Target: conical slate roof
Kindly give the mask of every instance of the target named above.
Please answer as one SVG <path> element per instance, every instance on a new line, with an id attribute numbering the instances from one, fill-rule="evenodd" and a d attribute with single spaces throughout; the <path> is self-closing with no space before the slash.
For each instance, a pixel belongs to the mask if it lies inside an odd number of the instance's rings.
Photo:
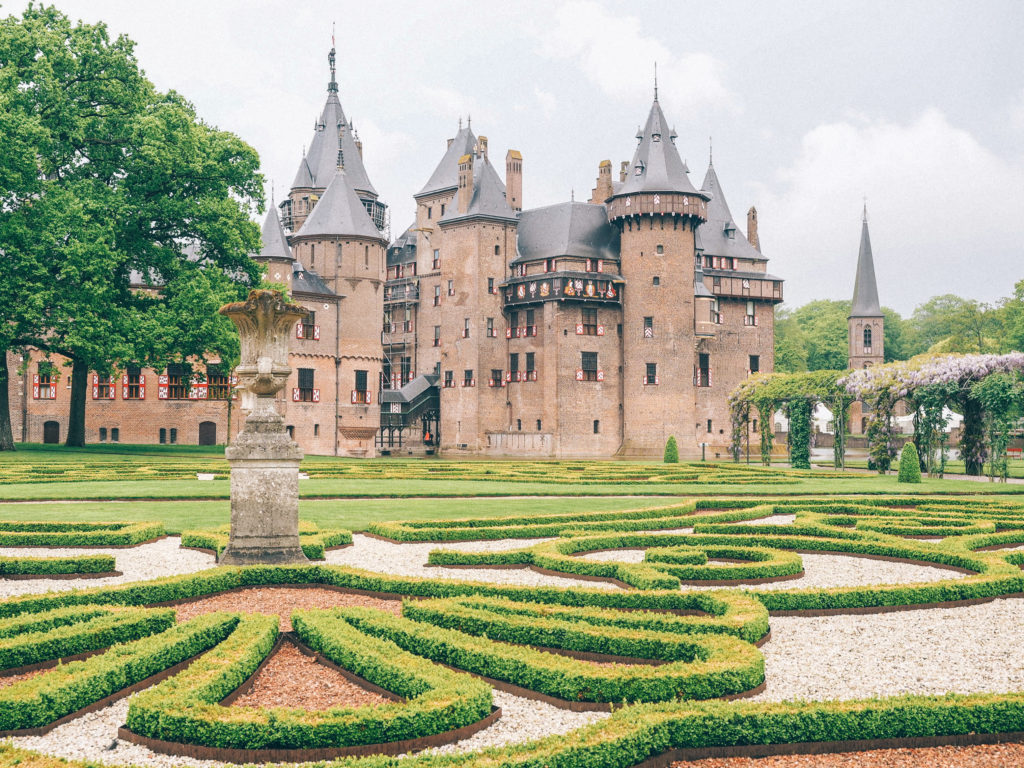
<path id="1" fill-rule="evenodd" d="M 299 237 L 316 236 L 354 236 L 381 239 L 381 234 L 374 224 L 349 181 L 347 172 L 341 169 L 336 169 L 335 174 L 322 196 L 295 236 Z"/>
<path id="2" fill-rule="evenodd" d="M 878 295 L 866 213 L 866 206 L 862 223 L 862 231 L 851 311 L 851 317 L 882 317 Z"/>
<path id="3" fill-rule="evenodd" d="M 580 202 L 566 202 L 521 212 L 517 241 L 518 255 L 515 262 L 554 258 L 565 255 L 614 261 L 619 260 L 619 231 L 608 222 L 606 206 Z"/>
<path id="4" fill-rule="evenodd" d="M 457 189 L 458 183 L 458 162 L 460 158 L 474 151 L 477 139 L 468 126 L 463 128 L 461 124 L 458 132 L 428 181 L 425 185 L 414 197 L 420 197 L 450 189 Z"/>
<path id="5" fill-rule="evenodd" d="M 764 255 L 750 244 L 748 240 L 740 233 L 730 211 L 712 161 L 709 166 L 700 190 L 711 198 L 707 207 L 707 220 L 699 228 L 704 253 L 713 256 L 721 256 L 760 261 L 766 261 Z"/>
<path id="6" fill-rule="evenodd" d="M 273 206 L 268 212 L 263 225 L 261 233 L 262 247 L 256 258 L 271 259 L 292 259 L 292 254 L 280 220 Z"/>
<path id="7" fill-rule="evenodd" d="M 674 141 L 677 134 L 669 127 L 656 96 L 645 126 L 638 135 L 640 141 L 633 158 L 626 180 L 615 192 L 619 195 L 646 192 L 675 192 L 698 195 L 688 177 L 688 170 L 680 157 Z"/>
<path id="8" fill-rule="evenodd" d="M 473 170 L 473 192 L 468 210 L 465 214 L 459 213 L 456 199 L 439 221 L 444 222 L 471 216 L 487 216 L 517 220 L 517 213 L 508 205 L 505 194 L 505 186 L 486 156 L 479 156 L 474 159 Z"/>
<path id="9" fill-rule="evenodd" d="M 332 69 L 332 79 L 328 87 L 327 101 L 317 123 L 313 139 L 292 183 L 292 187 L 325 188 L 332 180 L 336 169 L 341 165 L 348 173 L 351 185 L 357 192 L 376 198 L 377 192 L 370 181 L 355 141 L 352 124 L 347 121 L 338 97 Z"/>

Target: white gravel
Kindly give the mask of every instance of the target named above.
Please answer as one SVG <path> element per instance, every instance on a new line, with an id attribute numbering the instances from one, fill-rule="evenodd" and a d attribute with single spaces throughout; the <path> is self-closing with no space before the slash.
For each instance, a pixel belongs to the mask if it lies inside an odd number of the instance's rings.
<path id="1" fill-rule="evenodd" d="M 664 529 L 660 530 L 641 531 L 640 533 L 644 535 L 689 535 L 694 533 L 694 529 L 691 527 L 687 528 Z"/>
<path id="2" fill-rule="evenodd" d="M 1019 629 L 1024 623 L 1024 599 L 1003 599 L 968 607 L 927 609 L 881 614 L 832 616 L 812 618 L 771 616 L 772 640 L 762 647 L 766 662 L 767 689 L 756 698 L 771 700 L 801 699 L 816 700 L 898 695 L 1021 691 L 1024 687 L 1024 655 L 1021 651 Z"/>
<path id="3" fill-rule="evenodd" d="M 205 570 L 215 565 L 215 558 L 209 554 L 180 548 L 180 537 L 169 537 L 155 542 L 128 548 L 67 548 L 53 549 L 37 547 L 3 547 L 0 552 L 4 557 L 53 557 L 95 554 L 109 554 L 115 556 L 115 569 L 124 573 L 119 577 L 76 579 L 54 579 L 0 580 L 0 598 L 26 594 L 91 588 L 153 579 Z"/>
<path id="4" fill-rule="evenodd" d="M 541 586 L 603 588 L 613 590 L 621 588 L 611 583 L 556 576 L 538 573 L 528 568 L 505 569 L 479 568 L 449 568 L 426 565 L 429 552 L 442 548 L 466 551 L 499 551 L 528 547 L 548 539 L 504 540 L 443 543 L 395 543 L 356 534 L 353 537 L 353 546 L 325 553 L 327 562 L 334 565 L 345 565 L 394 575 L 433 578 L 442 578 L 523 586 Z"/>
<path id="5" fill-rule="evenodd" d="M 796 520 L 796 514 L 779 514 L 750 520 L 738 521 L 733 524 L 740 525 L 774 525 L 781 526 L 794 524 Z"/>

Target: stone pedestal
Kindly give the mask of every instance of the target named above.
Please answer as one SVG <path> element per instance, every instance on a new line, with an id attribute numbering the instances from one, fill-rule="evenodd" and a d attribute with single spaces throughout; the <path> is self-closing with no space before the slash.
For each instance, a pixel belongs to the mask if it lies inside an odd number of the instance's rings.
<path id="1" fill-rule="evenodd" d="M 296 443 L 290 440 L 282 424 L 265 422 L 257 425 L 257 432 L 244 431 L 226 450 L 226 457 L 231 467 L 231 529 L 229 543 L 218 561 L 222 565 L 289 564 L 309 562 L 300 548 L 298 532 L 298 472 L 303 453 Z"/>

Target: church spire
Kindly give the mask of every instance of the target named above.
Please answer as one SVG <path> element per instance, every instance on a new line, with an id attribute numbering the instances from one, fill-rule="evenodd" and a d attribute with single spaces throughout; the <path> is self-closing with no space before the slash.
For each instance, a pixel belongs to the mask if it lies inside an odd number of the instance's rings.
<path id="1" fill-rule="evenodd" d="M 328 58 L 331 76 L 328 86 L 328 93 L 338 93 L 338 84 L 336 80 L 336 61 L 335 38 L 334 24 L 332 22 L 332 47 L 329 53 Z"/>
<path id="2" fill-rule="evenodd" d="M 851 311 L 851 317 L 880 317 L 882 314 L 879 301 L 868 226 L 866 207 L 865 202 L 862 218 L 862 229 Z"/>

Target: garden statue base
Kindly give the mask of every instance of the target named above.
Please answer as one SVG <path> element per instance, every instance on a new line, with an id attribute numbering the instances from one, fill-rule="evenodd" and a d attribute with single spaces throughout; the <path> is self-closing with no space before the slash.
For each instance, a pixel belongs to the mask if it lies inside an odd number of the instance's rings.
<path id="1" fill-rule="evenodd" d="M 223 565 L 287 564 L 308 562 L 299 544 L 298 523 L 298 471 L 303 452 L 288 436 L 282 423 L 264 423 L 255 425 L 251 423 L 226 450 L 226 457 L 231 467 L 231 522 L 229 543 L 218 562 Z"/>

